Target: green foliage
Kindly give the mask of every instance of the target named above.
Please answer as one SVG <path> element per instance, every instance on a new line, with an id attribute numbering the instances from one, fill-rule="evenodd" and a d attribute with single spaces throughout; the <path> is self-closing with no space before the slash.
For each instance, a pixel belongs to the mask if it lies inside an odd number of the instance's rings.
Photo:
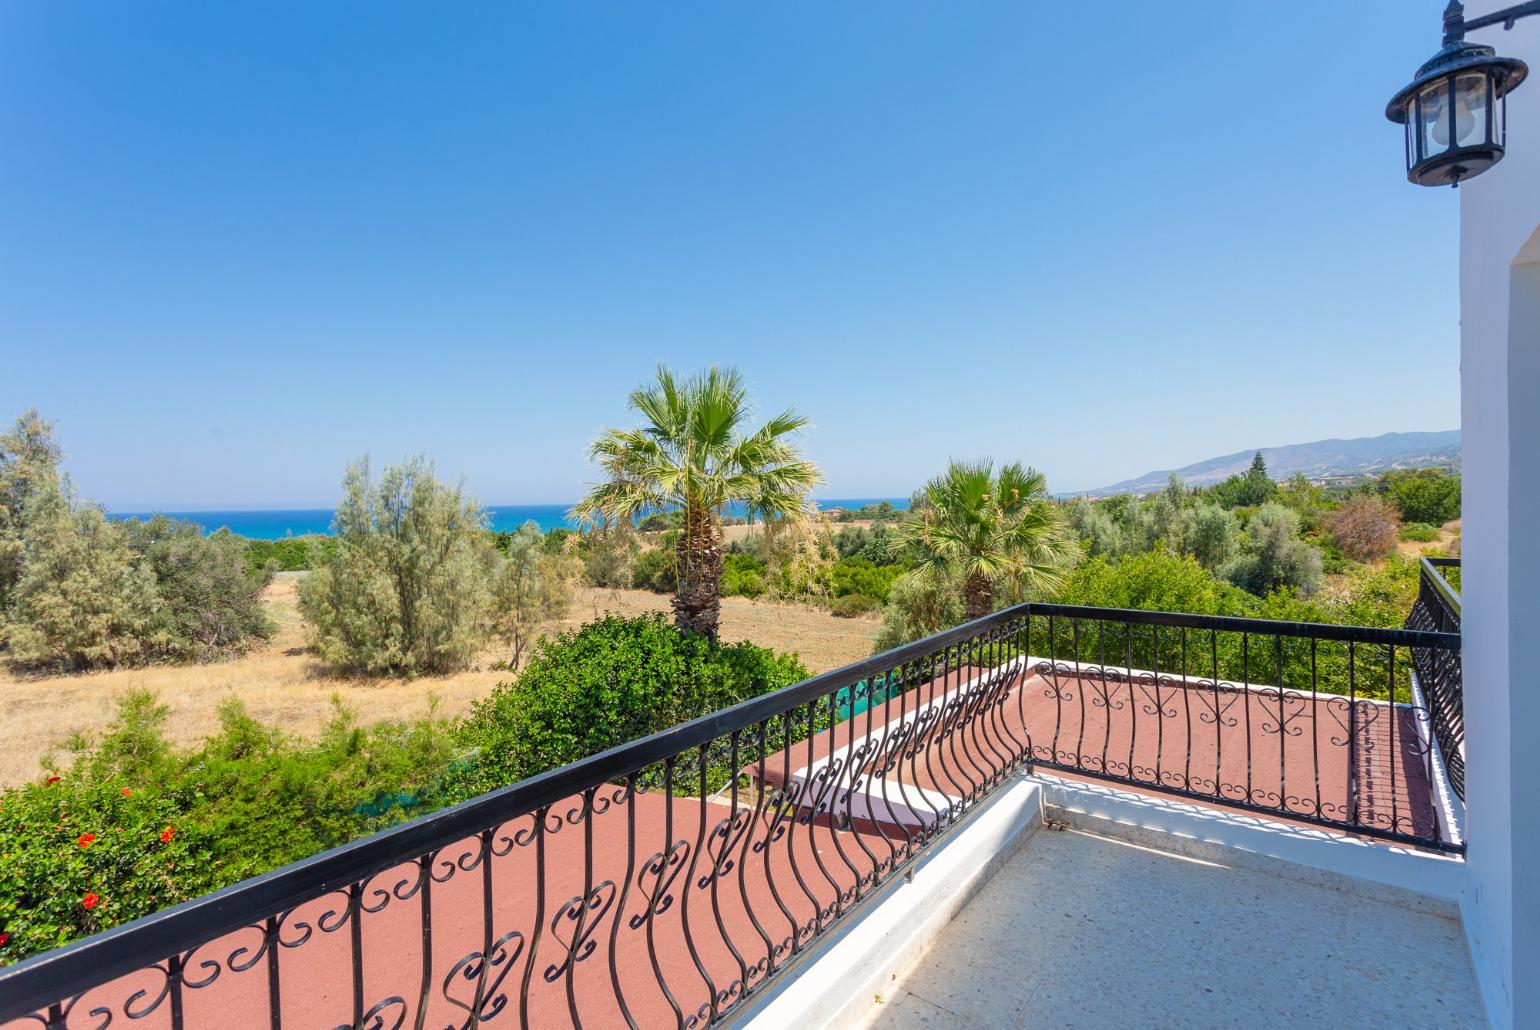
<path id="1" fill-rule="evenodd" d="M 1393 673 L 1383 649 L 1361 647 L 1351 654 L 1347 644 L 1298 638 L 1276 638 L 1254 632 L 1248 645 L 1240 633 L 1161 633 L 1158 652 L 1155 633 L 1110 622 L 1099 630 L 1082 623 L 1080 636 L 1064 619 L 1050 641 L 1045 619 L 1033 629 L 1032 653 L 1092 662 L 1187 672 L 1266 684 L 1277 683 L 1281 664 L 1285 686 L 1309 690 L 1314 666 L 1320 690 L 1346 690 L 1350 660 L 1358 696 L 1386 698 L 1394 687 L 1398 700 L 1410 696 L 1403 650 Z M 1341 599 L 1324 603 L 1281 590 L 1260 598 L 1210 576 L 1195 560 L 1156 551 L 1115 561 L 1096 557 L 1075 570 L 1056 599 L 1068 604 L 1318 623 L 1389 627 L 1400 627 L 1416 595 L 1416 564 L 1392 558 L 1376 571 L 1358 567 Z"/>
<path id="2" fill-rule="evenodd" d="M 492 614 L 494 632 L 513 650 L 508 664 L 516 670 L 525 651 L 545 622 L 565 616 L 571 601 L 574 584 L 581 574 L 580 560 L 560 552 L 548 553 L 544 535 L 532 519 L 510 535 L 504 553 L 505 557 L 493 571 Z"/>
<path id="3" fill-rule="evenodd" d="M 73 763 L 45 781 L 0 793 L 0 830 L 8 844 L 0 853 L 0 928 L 8 937 L 0 947 L 0 963 L 10 962 L 209 892 L 348 841 L 410 816 L 420 806 L 445 803 L 442 772 L 453 756 L 453 739 L 444 723 L 430 716 L 414 722 L 389 721 L 362 728 L 341 706 L 314 743 L 291 738 L 253 721 L 233 698 L 220 707 L 221 731 L 190 752 L 176 753 L 164 740 L 165 707 L 141 691 L 123 697 L 115 718 L 98 739 L 76 741 Z M 382 794 L 408 803 L 382 809 L 376 802 Z"/>
<path id="4" fill-rule="evenodd" d="M 335 556 L 337 544 L 331 538 L 320 536 L 302 536 L 273 540 L 249 540 L 245 542 L 244 556 L 248 569 L 254 574 L 259 574 L 270 568 L 275 571 L 308 571 Z"/>
<path id="5" fill-rule="evenodd" d="M 583 534 L 581 546 L 578 552 L 584 566 L 584 579 L 590 586 L 614 589 L 625 589 L 633 586 L 636 566 L 642 552 L 633 530 L 626 524 L 611 524 L 598 526 Z"/>
<path id="6" fill-rule="evenodd" d="M 1377 485 L 1380 492 L 1388 495 L 1405 521 L 1424 523 L 1439 526 L 1459 516 L 1461 508 L 1461 477 L 1436 469 L 1394 470 L 1381 477 Z"/>
<path id="7" fill-rule="evenodd" d="M 863 595 L 876 600 L 879 604 L 887 601 L 893 584 L 904 570 L 894 565 L 877 566 L 865 557 L 856 556 L 838 559 L 831 567 L 831 590 L 835 598 L 857 595 Z"/>
<path id="8" fill-rule="evenodd" d="M 13 589 L 4 635 L 14 661 L 22 666 L 68 670 L 133 663 L 152 659 L 167 641 L 157 636 L 159 615 L 154 573 L 146 564 L 136 562 L 120 527 L 108 520 L 99 507 L 73 507 L 51 474 L 35 482 L 23 517 L 23 570 Z"/>
<path id="9" fill-rule="evenodd" d="M 253 574 L 248 565 L 245 543 L 224 529 L 205 537 L 197 525 L 157 515 L 146 521 L 130 520 L 120 524 L 130 547 L 153 574 L 158 601 L 152 634 L 162 655 L 179 660 L 206 661 L 234 655 L 256 640 L 270 637 L 273 629 L 260 604 L 260 592 L 273 578 L 270 567 Z"/>
<path id="10" fill-rule="evenodd" d="M 736 369 L 715 368 L 682 380 L 660 364 L 654 380 L 630 394 L 629 405 L 645 422 L 633 430 L 608 429 L 590 448 L 590 457 L 601 465 L 608 478 L 574 506 L 573 514 L 588 523 L 631 523 L 646 512 L 679 511 L 683 535 L 678 549 L 677 586 L 673 608 L 678 626 L 715 637 L 719 621 L 722 556 L 719 511 L 738 502 L 757 518 L 787 522 L 806 520 L 810 509 L 806 492 L 823 480 L 819 471 L 796 447 L 793 440 L 809 420 L 789 409 L 751 430 L 751 408 L 744 379 Z"/>
<path id="11" fill-rule="evenodd" d="M 1278 494 L 1278 487 L 1267 471 L 1265 462 L 1259 450 L 1255 455 L 1247 472 L 1243 475 L 1231 476 L 1215 488 L 1215 494 L 1222 506 L 1228 508 L 1260 506 L 1273 500 Z"/>
<path id="12" fill-rule="evenodd" d="M 335 516 L 337 551 L 333 558 L 299 583 L 299 607 L 309 624 L 310 643 L 324 661 L 343 669 L 368 674 L 416 675 L 446 672 L 466 668 L 491 633 L 491 571 L 494 551 L 484 530 L 484 516 L 478 503 L 436 479 L 431 463 L 421 458 L 385 469 L 376 485 L 371 479 L 367 458 L 350 467 L 344 481 L 344 496 Z"/>
<path id="13" fill-rule="evenodd" d="M 830 605 L 831 612 L 834 616 L 842 618 L 853 618 L 876 611 L 883 606 L 877 598 L 863 594 L 848 594 L 834 598 Z"/>
<path id="14" fill-rule="evenodd" d="M 1208 571 L 1216 572 L 1233 558 L 1238 548 L 1241 534 L 1240 523 L 1233 513 L 1216 504 L 1205 503 L 1183 509 L 1174 519 L 1171 529 L 1172 544 L 1179 553 L 1191 556 Z"/>
<path id="15" fill-rule="evenodd" d="M 677 512 L 652 512 L 642 517 L 637 523 L 636 528 L 642 532 L 659 532 L 678 527 L 681 521 Z"/>
<path id="16" fill-rule="evenodd" d="M 932 578 L 961 580 L 968 617 L 978 617 L 992 610 L 997 590 L 1015 596 L 1052 587 L 1075 553 L 1056 507 L 1049 502 L 1045 478 L 1037 470 L 1015 463 L 1002 467 L 997 474 L 990 460 L 973 463 L 952 461 L 945 472 L 924 487 L 924 503 L 905 521 L 905 535 L 918 552 L 917 571 Z"/>
<path id="17" fill-rule="evenodd" d="M 8 648 L 11 661 L 24 667 L 72 670 L 167 660 L 207 660 L 232 654 L 272 632 L 257 600 L 268 574 L 266 568 L 249 569 L 243 542 L 224 531 L 205 538 L 195 525 L 158 516 L 144 522 L 109 520 L 99 507 L 77 502 L 57 471 L 61 453 L 47 424 L 33 410 L 20 417 L 11 433 L 0 434 L 0 643 Z"/>
<path id="18" fill-rule="evenodd" d="M 890 502 L 885 500 L 854 509 L 840 509 L 829 513 L 831 520 L 838 523 L 862 521 L 881 522 L 890 522 L 899 518 L 901 512 Z"/>
<path id="19" fill-rule="evenodd" d="M 572 632 L 542 639 L 518 680 L 498 685 L 490 696 L 478 703 L 464 724 L 461 740 L 480 751 L 475 767 L 466 771 L 456 789 L 465 796 L 521 779 L 805 679 L 808 674 L 793 655 L 779 655 L 748 643 L 722 645 L 703 635 L 678 631 L 657 614 L 633 619 L 610 616 Z"/>
<path id="20" fill-rule="evenodd" d="M 0 435 L 0 622 L 8 606 L 11 593 L 22 574 L 24 549 L 23 524 L 28 503 L 38 486 L 46 482 L 57 483 L 59 464 L 63 457 L 62 449 L 53 437 L 52 424 L 42 419 L 36 409 L 30 409 L 17 418 L 11 430 Z"/>
<path id="21" fill-rule="evenodd" d="M 1415 542 L 1434 542 L 1439 539 L 1440 533 L 1437 527 L 1424 523 L 1411 522 L 1403 525 L 1400 532 L 1400 539 Z"/>
<path id="22" fill-rule="evenodd" d="M 1121 525 L 1114 516 L 1111 504 L 1099 504 L 1083 501 L 1069 507 L 1070 524 L 1089 556 L 1113 557 L 1126 553 L 1125 543 Z M 1118 507 L 1120 513 L 1128 510 L 1125 504 Z"/>
<path id="23" fill-rule="evenodd" d="M 1115 560 L 1094 558 L 1084 563 L 1068 576 L 1056 598 L 1061 604 L 1234 616 L 1248 614 L 1254 599 L 1243 591 L 1216 579 L 1192 557 L 1154 551 Z"/>
<path id="24" fill-rule="evenodd" d="M 964 621 L 964 607 L 960 582 L 953 578 L 917 575 L 911 572 L 895 580 L 883 611 L 883 625 L 876 642 L 875 652 L 879 653 L 941 631 Z"/>
<path id="25" fill-rule="evenodd" d="M 1247 535 L 1241 554 L 1223 568 L 1223 574 L 1230 582 L 1260 597 L 1282 588 L 1290 589 L 1302 596 L 1308 596 L 1320 586 L 1323 574 L 1320 552 L 1299 537 L 1300 523 L 1297 513 L 1275 502 L 1264 505 L 1251 516 L 1246 528 Z"/>
<path id="26" fill-rule="evenodd" d="M 750 554 L 726 554 L 723 560 L 723 571 L 721 581 L 721 591 L 724 596 L 742 596 L 752 598 L 763 596 L 767 590 L 768 563 Z"/>
<path id="27" fill-rule="evenodd" d="M 675 551 L 668 547 L 656 547 L 641 552 L 636 558 L 632 571 L 632 585 L 637 588 L 646 589 L 659 593 L 672 593 L 677 585 L 677 562 Z M 733 556 L 728 556 L 729 563 Z"/>

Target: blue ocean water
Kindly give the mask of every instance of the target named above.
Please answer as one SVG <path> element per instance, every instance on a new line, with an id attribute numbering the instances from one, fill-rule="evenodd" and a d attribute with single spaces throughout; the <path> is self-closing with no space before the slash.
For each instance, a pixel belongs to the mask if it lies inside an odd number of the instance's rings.
<path id="1" fill-rule="evenodd" d="M 224 528 L 235 534 L 252 539 L 275 540 L 291 536 L 329 533 L 333 516 L 333 509 L 276 509 L 268 510 L 167 511 L 160 513 L 172 518 L 195 522 L 207 533 Z M 550 504 L 546 505 L 498 505 L 486 507 L 492 528 L 499 531 L 512 531 L 531 519 L 544 531 L 560 527 L 575 528 L 575 524 L 566 516 L 571 505 Z M 887 500 L 899 509 L 908 508 L 908 498 L 819 499 L 819 507 L 824 510 L 835 508 L 857 508 Z M 148 518 L 151 513 L 112 512 L 112 518 Z"/>

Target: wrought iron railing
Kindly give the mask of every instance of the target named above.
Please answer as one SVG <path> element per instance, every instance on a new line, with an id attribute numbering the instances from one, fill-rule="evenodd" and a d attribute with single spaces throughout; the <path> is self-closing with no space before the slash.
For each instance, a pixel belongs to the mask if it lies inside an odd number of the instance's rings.
<path id="1" fill-rule="evenodd" d="M 1411 652 L 1417 679 L 1430 711 L 1434 735 L 1447 770 L 1451 788 L 1463 800 L 1465 796 L 1465 756 L 1463 716 L 1463 688 L 1461 655 L 1458 649 L 1418 649 Z M 1458 576 L 1461 567 L 1459 558 L 1425 557 L 1421 561 L 1418 596 L 1406 622 L 1407 628 L 1457 634 L 1460 630 L 1460 593 L 1449 581 L 1449 575 Z"/>
<path id="2" fill-rule="evenodd" d="M 57 1029 L 122 1025 L 196 1027 L 472 1028 L 498 1018 L 526 1026 L 695 1026 L 728 1021 L 961 822 L 1004 781 L 1034 764 L 1381 837 L 1458 850 L 1421 779 L 1431 777 L 1425 713 L 1404 698 L 1408 648 L 1455 649 L 1459 638 L 1438 632 L 1359 629 L 1031 604 L 1016 607 L 504 788 L 0 971 L 0 1026 Z"/>
<path id="3" fill-rule="evenodd" d="M 1410 675 L 1415 654 L 1458 655 L 1459 636 L 1430 630 L 1372 628 L 1035 604 L 1030 605 L 1032 669 L 1036 677 L 1025 689 L 1034 764 L 1202 801 L 1233 806 L 1386 840 L 1457 852 L 1465 847 L 1437 788 L 1443 774 L 1432 744 L 1430 711 L 1415 695 Z"/>
<path id="4" fill-rule="evenodd" d="M 122 1025 L 215 1028 L 274 1027 L 467 1028 L 497 1019 L 526 1026 L 695 1026 L 725 1020 L 968 815 L 996 786 L 1027 763 L 1028 744 L 1002 710 L 1021 682 L 1028 615 L 1021 609 L 996 615 L 669 729 L 20 963 L 0 972 L 0 1024 L 55 1029 Z"/>

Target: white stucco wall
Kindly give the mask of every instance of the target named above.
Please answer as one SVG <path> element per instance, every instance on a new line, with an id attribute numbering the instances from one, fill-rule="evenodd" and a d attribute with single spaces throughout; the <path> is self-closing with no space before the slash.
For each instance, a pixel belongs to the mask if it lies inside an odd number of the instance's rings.
<path id="1" fill-rule="evenodd" d="M 1464 480 L 1462 619 L 1467 738 L 1468 894 L 1463 916 L 1491 1020 L 1497 1026 L 1540 1026 L 1540 757 L 1540 680 L 1516 676 L 1540 628 L 1540 349 L 1540 263 L 1540 239 L 1540 16 L 1519 22 L 1513 32 L 1487 28 L 1469 36 L 1530 63 L 1533 75 L 1508 101 L 1508 154 L 1500 165 L 1460 188 L 1461 383 Z M 1507 4 L 1469 0 L 1466 17 L 1475 17 Z"/>

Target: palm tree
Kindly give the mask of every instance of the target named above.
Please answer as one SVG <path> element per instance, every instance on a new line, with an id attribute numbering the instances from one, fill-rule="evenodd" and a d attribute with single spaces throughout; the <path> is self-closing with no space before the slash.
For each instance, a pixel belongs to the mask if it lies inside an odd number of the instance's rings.
<path id="1" fill-rule="evenodd" d="M 918 546 L 921 559 L 916 571 L 921 575 L 961 579 L 968 619 L 980 617 L 993 610 L 997 586 L 1007 585 L 1017 593 L 1055 587 L 1072 547 L 1056 510 L 1048 502 L 1045 477 L 1035 469 L 1017 463 L 1004 466 L 996 477 L 991 460 L 974 463 L 952 461 L 944 474 L 930 481 L 921 491 L 905 524 L 905 535 Z"/>
<path id="2" fill-rule="evenodd" d="M 654 380 L 632 392 L 627 403 L 646 423 L 635 430 L 606 429 L 590 449 L 590 457 L 606 471 L 608 480 L 595 488 L 573 508 L 573 516 L 591 525 L 605 521 L 630 521 L 649 511 L 678 510 L 684 515 L 677 546 L 678 578 L 673 604 L 676 626 L 716 637 L 720 613 L 720 580 L 723 562 L 720 516 L 727 504 L 741 503 L 757 514 L 789 522 L 808 517 L 807 492 L 823 480 L 818 468 L 801 454 L 789 438 L 807 426 L 809 420 L 789 409 L 750 433 L 746 427 L 752 412 L 742 376 L 736 369 L 715 367 L 682 381 L 660 364 Z"/>

